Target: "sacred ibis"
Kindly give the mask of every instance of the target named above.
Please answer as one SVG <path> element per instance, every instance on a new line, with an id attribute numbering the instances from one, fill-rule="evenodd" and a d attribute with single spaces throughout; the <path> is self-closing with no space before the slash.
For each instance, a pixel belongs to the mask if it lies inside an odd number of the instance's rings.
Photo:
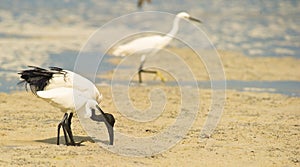
<path id="1" fill-rule="evenodd" d="M 58 125 L 57 138 L 57 145 L 59 145 L 60 131 L 61 127 L 62 127 L 64 134 L 66 145 L 72 145 L 74 146 L 79 145 L 83 142 L 75 142 L 73 136 L 71 128 L 71 121 L 73 116 L 73 112 L 77 109 L 82 108 L 85 110 L 85 116 L 90 118 L 91 120 L 96 121 L 104 122 L 107 128 L 109 135 L 110 144 L 112 145 L 114 140 L 114 132 L 113 128 L 114 126 L 115 120 L 113 115 L 108 113 L 104 113 L 99 106 L 100 101 L 101 103 L 102 96 L 96 87 L 92 82 L 78 74 L 58 67 L 50 67 L 47 69 L 42 68 L 33 66 L 27 66 L 30 68 L 17 73 L 20 74 L 21 81 L 17 84 L 24 84 L 26 89 L 30 88 L 31 92 L 38 97 L 43 99 L 49 102 L 53 105 L 59 108 L 63 112 L 65 113 L 62 120 Z M 99 115 L 95 115 L 95 110 L 98 110 L 102 113 Z"/>

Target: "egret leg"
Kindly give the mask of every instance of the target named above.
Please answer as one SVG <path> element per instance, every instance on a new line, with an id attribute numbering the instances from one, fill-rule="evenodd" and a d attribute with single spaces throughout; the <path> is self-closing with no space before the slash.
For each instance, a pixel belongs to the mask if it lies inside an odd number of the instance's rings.
<path id="1" fill-rule="evenodd" d="M 163 76 L 159 71 L 151 70 L 144 70 L 143 67 L 146 60 L 146 56 L 144 55 L 142 55 L 141 59 L 141 63 L 138 69 L 139 83 L 142 83 L 142 73 L 147 73 L 156 74 L 156 76 L 157 76 L 162 80 L 160 81 L 165 82 L 165 78 Z"/>
<path id="2" fill-rule="evenodd" d="M 63 130 L 66 143 L 68 143 L 68 139 L 65 127 L 64 128 L 65 124 L 65 123 L 67 119 L 68 115 L 66 112 L 62 120 L 58 125 L 57 141 L 57 145 L 59 145 L 60 134 L 60 130 L 62 126 L 63 128 Z"/>
<path id="3" fill-rule="evenodd" d="M 147 70 L 141 69 L 140 68 L 138 72 L 139 78 L 139 83 L 142 83 L 142 73 L 148 73 L 157 74 L 157 71 Z"/>

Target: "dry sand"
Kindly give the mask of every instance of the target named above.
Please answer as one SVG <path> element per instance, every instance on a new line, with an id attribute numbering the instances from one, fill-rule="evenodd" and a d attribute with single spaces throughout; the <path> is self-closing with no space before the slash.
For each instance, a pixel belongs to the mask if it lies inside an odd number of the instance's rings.
<path id="1" fill-rule="evenodd" d="M 62 145 L 56 146 L 56 127 L 63 114 L 44 101 L 26 92 L 15 92 L 10 94 L 0 93 L 0 102 L 0 134 L 1 138 L 0 145 L 0 166 L 60 166 L 64 165 L 71 166 L 139 166 L 143 165 L 164 166 L 299 166 L 300 156 L 300 127 L 299 120 L 300 98 L 283 96 L 274 94 L 227 91 L 226 103 L 222 118 L 211 138 L 204 142 L 199 142 L 199 133 L 209 110 L 211 95 L 209 90 L 200 89 L 200 95 L 201 105 L 195 122 L 188 132 L 187 136 L 173 147 L 159 154 L 145 157 L 127 157 L 112 153 L 104 149 L 92 141 L 83 130 L 76 116 L 72 124 L 76 140 L 89 140 L 79 147 L 75 147 Z M 177 87 L 154 86 L 148 87 L 138 86 L 130 88 L 130 97 L 137 108 L 144 109 L 149 106 L 148 91 L 159 88 L 164 91 L 168 100 L 163 114 L 157 119 L 148 123 L 136 123 L 127 119 L 118 112 L 114 105 L 109 87 L 99 87 L 105 98 L 102 104 L 103 109 L 114 114 L 116 118 L 116 129 L 121 132 L 141 136 L 148 136 L 158 133 L 175 119 L 177 115 L 177 108 L 180 104 L 180 93 Z"/>

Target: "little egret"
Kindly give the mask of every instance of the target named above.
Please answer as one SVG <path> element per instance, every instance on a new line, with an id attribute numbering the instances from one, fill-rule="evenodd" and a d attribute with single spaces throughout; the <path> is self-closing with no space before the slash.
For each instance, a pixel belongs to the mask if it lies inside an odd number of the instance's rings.
<path id="1" fill-rule="evenodd" d="M 159 35 L 154 35 L 135 39 L 125 44 L 121 45 L 117 47 L 113 50 L 112 55 L 117 56 L 125 56 L 137 53 L 141 54 L 141 62 L 138 70 L 139 80 L 140 84 L 142 81 L 141 73 L 153 73 L 160 77 L 161 81 L 164 82 L 164 77 L 157 71 L 149 70 L 145 70 L 144 71 L 143 66 L 146 60 L 146 55 L 149 54 L 154 54 L 156 53 L 170 43 L 171 41 L 177 33 L 179 28 L 179 23 L 180 19 L 186 19 L 197 22 L 202 23 L 201 21 L 195 18 L 191 17 L 188 13 L 184 12 L 179 12 L 176 16 L 173 22 L 173 26 L 169 33 L 163 36 Z"/>
<path id="2" fill-rule="evenodd" d="M 113 129 L 115 120 L 112 114 L 104 113 L 100 107 L 98 106 L 102 98 L 102 96 L 96 87 L 92 82 L 85 78 L 80 75 L 68 70 L 64 70 L 58 67 L 49 67 L 49 69 L 45 69 L 38 67 L 28 65 L 29 69 L 19 72 L 21 80 L 18 84 L 25 84 L 26 91 L 28 86 L 33 94 L 49 102 L 56 107 L 60 108 L 65 114 L 61 122 L 58 124 L 57 145 L 59 145 L 60 131 L 61 127 L 62 127 L 64 134 L 66 145 L 74 145 L 72 146 L 80 145 L 83 141 L 76 143 L 74 140 L 71 128 L 71 120 L 73 116 L 73 111 L 81 108 L 85 110 L 85 116 L 95 121 L 104 122 L 107 128 L 109 134 L 110 144 L 113 145 L 114 135 Z M 94 110 L 99 110 L 101 113 L 101 115 L 96 115 Z M 69 110 L 71 112 L 68 114 Z"/>

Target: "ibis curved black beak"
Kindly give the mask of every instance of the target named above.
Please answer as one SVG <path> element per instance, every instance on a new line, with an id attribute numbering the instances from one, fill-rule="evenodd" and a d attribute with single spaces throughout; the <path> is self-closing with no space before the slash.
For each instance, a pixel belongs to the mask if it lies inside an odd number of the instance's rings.
<path id="1" fill-rule="evenodd" d="M 202 23 L 202 21 L 198 19 L 193 17 L 189 17 L 189 20 L 194 21 L 200 23 Z"/>
<path id="2" fill-rule="evenodd" d="M 114 139 L 114 132 L 113 128 L 114 126 L 115 120 L 112 114 L 106 113 L 104 113 L 102 109 L 97 105 L 96 104 L 96 108 L 101 112 L 101 115 L 97 115 L 95 114 L 95 110 L 92 110 L 92 114 L 90 118 L 95 121 L 102 122 L 104 122 L 107 128 L 109 135 L 110 145 L 113 145 Z"/>
<path id="3" fill-rule="evenodd" d="M 111 124 L 105 123 L 109 134 L 110 145 L 113 145 L 114 139 L 114 133 L 113 126 L 109 125 Z"/>

